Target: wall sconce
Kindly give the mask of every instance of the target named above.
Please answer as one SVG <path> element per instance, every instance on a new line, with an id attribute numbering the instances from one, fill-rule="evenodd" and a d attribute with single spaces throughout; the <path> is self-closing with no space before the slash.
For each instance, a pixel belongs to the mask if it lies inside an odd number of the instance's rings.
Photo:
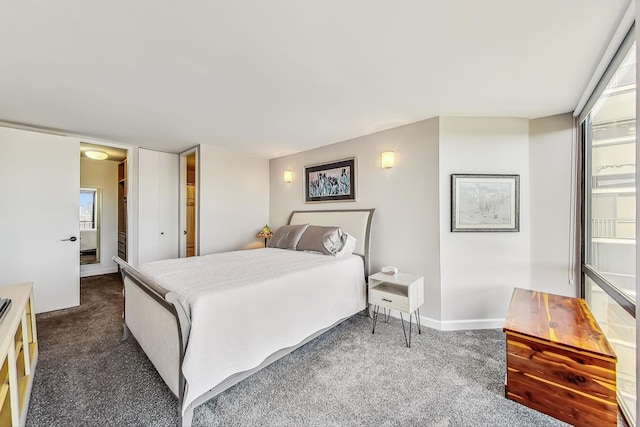
<path id="1" fill-rule="evenodd" d="M 394 166 L 394 152 L 392 151 L 385 151 L 387 152 L 382 152 L 381 157 L 381 167 L 384 169 L 389 168 L 393 168 Z"/>
<path id="2" fill-rule="evenodd" d="M 285 170 L 283 174 L 283 179 L 285 183 L 291 183 L 292 181 L 292 171 L 290 170 Z"/>

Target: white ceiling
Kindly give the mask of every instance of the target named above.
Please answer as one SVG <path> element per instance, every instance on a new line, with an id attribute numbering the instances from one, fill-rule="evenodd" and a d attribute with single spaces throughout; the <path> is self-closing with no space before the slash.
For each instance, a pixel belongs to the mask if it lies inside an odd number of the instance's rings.
<path id="1" fill-rule="evenodd" d="M 502 116 L 535 118 L 573 110 L 630 0 L 456 0 L 420 0 L 410 1 L 334 0 L 312 1 L 278 0 L 158 2 L 154 0 L 78 1 L 2 1 L 0 17 L 0 121 L 43 127 L 166 151 L 179 152 L 202 142 L 270 158 L 300 151 L 440 115 L 467 116 Z"/>

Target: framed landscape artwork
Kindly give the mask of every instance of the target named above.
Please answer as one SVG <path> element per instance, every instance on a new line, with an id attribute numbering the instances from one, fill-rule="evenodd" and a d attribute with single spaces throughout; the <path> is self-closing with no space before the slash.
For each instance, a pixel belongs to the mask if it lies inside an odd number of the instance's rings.
<path id="1" fill-rule="evenodd" d="M 333 162 L 313 165 L 304 167 L 305 183 L 305 203 L 324 202 L 351 201 L 355 201 L 356 178 L 355 167 L 355 158 L 350 158 Z"/>
<path id="2" fill-rule="evenodd" d="M 451 232 L 519 232 L 519 175 L 463 174 L 451 174 Z"/>

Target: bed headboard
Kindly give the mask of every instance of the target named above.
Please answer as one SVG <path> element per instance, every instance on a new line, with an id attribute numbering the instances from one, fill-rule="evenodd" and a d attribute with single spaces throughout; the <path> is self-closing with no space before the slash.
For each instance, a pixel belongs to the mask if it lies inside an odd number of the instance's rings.
<path id="1" fill-rule="evenodd" d="M 365 272 L 365 280 L 369 273 L 369 248 L 372 220 L 375 209 L 353 209 L 351 210 L 323 210 L 293 211 L 289 219 L 289 225 L 302 224 L 309 224 L 321 226 L 335 226 L 340 227 L 345 231 L 357 239 L 356 247 L 353 253 L 363 257 Z"/>

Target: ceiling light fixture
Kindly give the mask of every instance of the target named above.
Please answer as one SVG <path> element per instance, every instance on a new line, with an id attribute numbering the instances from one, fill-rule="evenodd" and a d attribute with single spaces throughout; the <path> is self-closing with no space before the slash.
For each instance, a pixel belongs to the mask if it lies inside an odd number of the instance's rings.
<path id="1" fill-rule="evenodd" d="M 102 151 L 92 150 L 89 150 L 85 151 L 85 156 L 95 160 L 104 160 L 108 158 L 109 157 L 107 153 Z"/>

